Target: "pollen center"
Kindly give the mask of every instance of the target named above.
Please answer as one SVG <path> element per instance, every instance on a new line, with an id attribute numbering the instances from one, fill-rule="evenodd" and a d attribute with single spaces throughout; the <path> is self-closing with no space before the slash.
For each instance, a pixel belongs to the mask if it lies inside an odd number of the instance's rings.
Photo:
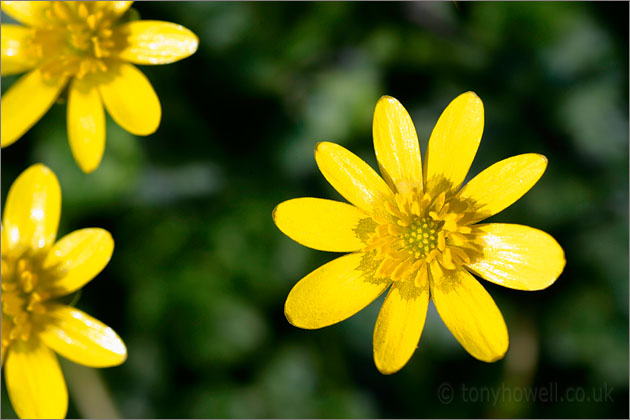
<path id="1" fill-rule="evenodd" d="M 444 191 L 436 196 L 422 192 L 421 188 L 414 188 L 403 193 L 396 193 L 395 199 L 384 203 L 386 213 L 372 217 L 377 224 L 363 251 L 369 253 L 376 266 L 375 274 L 376 278 L 388 278 L 394 281 L 414 281 L 419 287 L 427 282 L 430 265 L 438 264 L 447 270 L 456 269 L 458 265 L 469 263 L 473 254 L 478 251 L 471 228 L 461 221 L 465 213 L 453 211 Z"/>
<path id="2" fill-rule="evenodd" d="M 7 258 L 3 257 L 1 263 L 1 308 L 3 321 L 2 328 L 9 328 L 10 334 L 3 333 L 3 346 L 7 345 L 9 341 L 16 339 L 27 340 L 30 336 L 33 326 L 33 315 L 44 313 L 45 309 L 42 303 L 46 295 L 38 290 L 42 280 L 41 259 L 22 258 L 12 261 Z"/>
<path id="3" fill-rule="evenodd" d="M 47 24 L 37 28 L 33 41 L 36 53 L 42 60 L 42 72 L 47 77 L 70 76 L 82 77 L 91 73 L 107 71 L 107 58 L 111 56 L 116 44 L 113 36 L 112 25 L 116 18 L 110 9 L 94 2 L 73 2 L 53 1 L 45 13 Z"/>
<path id="4" fill-rule="evenodd" d="M 425 217 L 414 221 L 405 229 L 401 236 L 407 245 L 407 251 L 416 259 L 427 256 L 432 250 L 437 248 L 438 240 L 439 223 L 430 217 Z"/>

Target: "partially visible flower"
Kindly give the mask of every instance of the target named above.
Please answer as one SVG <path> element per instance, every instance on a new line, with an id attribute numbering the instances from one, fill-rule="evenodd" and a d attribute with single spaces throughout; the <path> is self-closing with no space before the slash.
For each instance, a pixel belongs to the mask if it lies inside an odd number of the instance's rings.
<path id="1" fill-rule="evenodd" d="M 133 2 L 129 1 L 2 1 L 2 11 L 25 25 L 1 24 L 1 72 L 2 76 L 27 72 L 1 98 L 1 144 L 3 148 L 15 142 L 45 114 L 65 87 L 69 84 L 67 119 L 69 141 L 74 158 L 84 172 L 91 172 L 99 166 L 105 147 L 105 118 L 103 105 L 117 124 L 135 135 L 149 135 L 159 127 L 162 106 L 147 77 L 132 64 L 168 64 L 187 57 L 197 51 L 198 39 L 190 30 L 173 23 L 147 20 L 118 23 L 118 19 L 126 12 Z"/>
<path id="2" fill-rule="evenodd" d="M 53 172 L 41 163 L 30 167 L 19 176 L 9 190 L 2 219 L 1 266 L 1 357 L 8 393 L 16 413 L 22 418 L 62 418 L 66 415 L 68 398 L 65 381 L 54 351 L 74 362 L 92 367 L 107 367 L 122 364 L 127 358 L 126 346 L 113 330 L 80 310 L 57 302 L 59 298 L 77 291 L 101 272 L 111 258 L 114 245 L 111 235 L 103 229 L 88 228 L 75 231 L 65 236 L 55 243 L 61 208 L 60 186 Z"/>
<path id="3" fill-rule="evenodd" d="M 375 109 L 373 131 L 376 156 L 383 178 L 358 157 L 339 145 L 325 142 L 317 145 L 314 155 L 320 170 L 331 185 L 352 204 L 314 198 L 298 198 L 280 203 L 273 212 L 273 219 L 280 230 L 295 241 L 315 249 L 334 252 L 352 252 L 320 267 L 299 281 L 290 292 L 285 305 L 285 314 L 290 323 L 301 328 L 316 329 L 337 323 L 357 313 L 390 288 L 375 325 L 373 340 L 374 360 L 379 371 L 388 374 L 398 371 L 406 364 L 417 347 L 423 328 L 430 298 L 448 328 L 465 349 L 477 359 L 489 362 L 502 358 L 508 349 L 508 333 L 503 317 L 491 297 L 471 273 L 502 286 L 522 290 L 541 290 L 553 284 L 565 267 L 564 251 L 553 238 L 540 230 L 520 225 L 479 222 L 501 211 L 516 201 L 536 183 L 546 169 L 547 159 L 539 154 L 523 154 L 495 163 L 461 187 L 480 143 L 484 121 L 482 101 L 469 91 L 453 100 L 440 117 L 432 133 L 423 166 L 415 128 L 406 110 L 396 99 L 385 96 L 380 99 Z"/>

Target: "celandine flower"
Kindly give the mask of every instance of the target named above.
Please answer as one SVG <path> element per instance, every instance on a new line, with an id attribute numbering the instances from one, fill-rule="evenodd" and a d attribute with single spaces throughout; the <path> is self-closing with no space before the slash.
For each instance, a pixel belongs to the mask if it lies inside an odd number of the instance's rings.
<path id="1" fill-rule="evenodd" d="M 105 148 L 105 119 L 103 105 L 117 124 L 135 135 L 149 135 L 157 129 L 161 118 L 160 102 L 148 79 L 133 64 L 168 64 L 189 56 L 197 50 L 198 38 L 186 28 L 169 22 L 153 21 L 136 21 L 117 24 L 117 20 L 126 12 L 133 2 L 128 1 L 2 1 L 2 11 L 25 25 L 1 24 L 1 75 L 8 75 L 30 71 L 18 80 L 1 98 L 1 147 L 8 146 L 17 140 L 46 113 L 65 86 L 69 84 L 67 119 L 69 141 L 74 158 L 84 172 L 91 172 L 99 166 Z"/>
<path id="2" fill-rule="evenodd" d="M 285 314 L 290 323 L 301 328 L 316 329 L 340 322 L 364 308 L 391 286 L 377 319 L 373 339 L 374 359 L 378 370 L 387 375 L 400 370 L 411 357 L 419 341 L 431 297 L 445 324 L 465 349 L 476 358 L 489 363 L 502 358 L 508 349 L 508 333 L 503 317 L 491 297 L 471 273 L 503 286 L 521 290 L 541 290 L 552 284 L 564 269 L 564 251 L 551 236 L 534 228 L 511 224 L 476 224 L 513 204 L 536 183 L 546 169 L 547 159 L 539 154 L 523 154 L 506 159 L 487 168 L 460 189 L 478 148 L 483 129 L 483 104 L 473 92 L 458 96 L 441 115 L 432 133 L 423 166 L 415 128 L 406 110 L 396 99 L 384 95 L 376 105 L 373 129 L 375 152 L 383 178 L 358 157 L 339 145 L 326 142 L 317 144 L 314 155 L 320 170 L 331 185 L 352 204 L 314 198 L 299 198 L 280 203 L 273 212 L 273 219 L 280 230 L 295 241 L 314 249 L 336 252 L 352 252 L 320 267 L 299 281 L 290 292 L 285 305 Z"/>
<path id="3" fill-rule="evenodd" d="M 112 254 L 114 245 L 110 234 L 103 229 L 91 228 L 78 230 L 65 236 L 55 243 L 61 208 L 60 187 L 54 172 L 39 163 L 30 167 L 19 176 L 9 190 L 2 219 L 1 266 L 1 356 L 7 390 L 16 413 L 22 418 L 64 418 L 67 410 L 68 398 L 65 382 L 55 352 L 74 362 L 93 367 L 115 366 L 125 361 L 127 353 L 125 345 L 112 329 L 79 310 L 55 301 L 59 297 L 75 292 L 97 275 L 107 264 Z"/>

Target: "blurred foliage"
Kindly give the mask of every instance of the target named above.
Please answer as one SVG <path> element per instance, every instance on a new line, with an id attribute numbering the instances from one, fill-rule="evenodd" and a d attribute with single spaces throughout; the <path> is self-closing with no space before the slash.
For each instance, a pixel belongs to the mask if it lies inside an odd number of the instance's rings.
<path id="1" fill-rule="evenodd" d="M 134 6 L 142 18 L 178 22 L 200 35 L 200 50 L 190 58 L 170 66 L 143 67 L 161 99 L 164 114 L 160 129 L 149 138 L 135 137 L 108 121 L 106 154 L 98 171 L 85 176 L 74 163 L 66 140 L 65 105 L 57 105 L 15 145 L 3 150 L 2 197 L 23 168 L 41 161 L 57 172 L 64 193 L 60 235 L 88 225 L 109 229 L 116 241 L 114 255 L 106 270 L 85 288 L 77 305 L 112 326 L 128 344 L 129 360 L 119 368 L 99 370 L 122 417 L 483 417 L 488 416 L 627 417 L 628 405 L 628 3 L 562 2 L 301 3 L 143 2 Z M 371 137 L 372 111 L 381 94 L 393 95 L 406 106 L 416 124 L 422 150 L 441 111 L 457 94 L 473 89 L 484 101 L 486 113 L 485 133 L 470 175 L 503 158 L 529 151 L 549 157 L 548 171 L 530 193 L 492 220 L 530 225 L 551 233 L 565 247 L 568 264 L 561 278 L 548 290 L 530 293 L 509 290 L 484 282 L 505 316 L 512 344 L 506 359 L 490 365 L 475 360 L 457 344 L 431 305 L 419 349 L 403 371 L 390 377 L 379 374 L 372 362 L 372 330 L 382 298 L 348 321 L 315 332 L 294 328 L 284 319 L 283 304 L 290 289 L 301 277 L 336 255 L 303 248 L 278 232 L 271 219 L 272 208 L 282 200 L 302 196 L 340 199 L 319 173 L 312 154 L 316 142 L 326 140 L 343 144 L 376 168 Z M 545 387 L 553 383 L 559 388 L 613 389 L 607 401 L 465 401 L 458 389 L 466 387 Z M 439 401 L 438 387 L 445 382 L 455 388 L 454 400 L 447 404 Z M 14 416 L 3 389 L 2 417 Z M 82 416 L 71 396 L 69 417 Z M 16 79 L 3 77 L 3 91 Z"/>

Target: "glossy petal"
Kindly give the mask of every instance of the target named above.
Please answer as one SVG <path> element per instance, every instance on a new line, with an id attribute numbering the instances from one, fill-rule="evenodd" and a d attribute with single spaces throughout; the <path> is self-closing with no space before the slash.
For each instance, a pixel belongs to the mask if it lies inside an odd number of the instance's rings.
<path id="1" fill-rule="evenodd" d="M 289 322 L 296 327 L 308 329 L 316 329 L 334 324 L 346 319 L 355 314 L 375 300 L 391 283 L 385 280 L 377 280 L 372 278 L 369 263 L 364 260 L 364 253 L 353 253 L 338 258 L 320 267 L 299 281 L 292 289 L 285 304 L 285 314 Z"/>
<path id="2" fill-rule="evenodd" d="M 510 224 L 487 224 L 477 226 L 480 232 L 479 240 L 483 247 L 483 256 L 467 266 L 474 273 L 487 280 L 509 288 L 524 290 L 540 290 L 552 285 L 562 272 L 566 263 L 564 251 L 554 238 L 542 231 L 526 226 Z"/>
<path id="3" fill-rule="evenodd" d="M 196 35 L 184 27 L 174 23 L 158 21 L 142 20 L 131 22 L 121 25 L 115 29 L 115 36 L 120 44 L 126 46 L 116 55 L 120 59 L 138 64 L 164 64 L 176 62 L 191 55 L 198 49 L 198 39 Z"/>
<path id="4" fill-rule="evenodd" d="M 149 81 L 144 74 L 133 65 L 125 63 L 120 63 L 111 67 L 111 71 L 100 85 L 101 94 L 107 110 L 117 124 L 133 134 L 140 135 L 147 135 L 152 133 L 158 128 L 161 117 L 161 108 L 159 100 Z"/>
<path id="5" fill-rule="evenodd" d="M 272 217 L 276 225 L 283 233 L 302 245 L 319 250 L 335 252 L 351 252 L 361 249 L 365 244 L 360 240 L 358 231 L 361 220 L 372 221 L 369 217 L 355 207 L 345 203 L 329 200 L 314 198 L 298 198 L 283 202 L 274 209 Z"/>
<path id="6" fill-rule="evenodd" d="M 59 277 L 51 284 L 49 292 L 54 296 L 61 296 L 69 294 L 81 288 L 103 270 L 111 258 L 114 247 L 114 242 L 110 234 L 106 230 L 98 228 L 87 228 L 72 232 L 59 240 L 52 248 L 44 262 L 44 268 L 50 270 L 55 273 L 59 273 Z"/>
<path id="7" fill-rule="evenodd" d="M 50 1 L 2 1 L 1 3 L 2 11 L 21 23 L 31 26 L 39 26 L 46 23 L 47 19 L 45 15 L 46 10 L 50 7 Z"/>
<path id="8" fill-rule="evenodd" d="M 0 252 L 2 256 L 8 254 L 8 248 L 9 244 L 7 235 L 7 231 L 2 223 L 1 234 L 1 245 Z"/>
<path id="9" fill-rule="evenodd" d="M 98 87 L 87 78 L 79 79 L 75 78 L 71 84 L 69 94 L 67 114 L 67 120 L 69 141 L 74 158 L 84 172 L 89 173 L 95 170 L 100 164 L 105 148 L 105 116 L 103 106 Z"/>
<path id="10" fill-rule="evenodd" d="M 406 110 L 398 100 L 388 96 L 382 96 L 377 104 L 374 115 L 373 126 L 373 132 L 375 152 L 383 176 L 393 190 L 404 188 L 409 185 L 422 185 L 422 164 L 418 140 L 414 124 Z"/>
<path id="11" fill-rule="evenodd" d="M 9 24 L 0 24 L 1 40 L 0 53 L 1 60 L 0 71 L 2 76 L 17 74 L 31 69 L 37 64 L 38 60 L 29 52 L 30 42 L 33 32 L 30 28 L 19 25 Z"/>
<path id="12" fill-rule="evenodd" d="M 492 298 L 478 281 L 465 270 L 461 268 L 447 271 L 442 269 L 439 264 L 431 264 L 431 294 L 437 310 L 445 324 L 459 342 L 473 357 L 486 362 L 493 362 L 503 357 L 508 349 L 509 342 L 507 328 L 501 313 Z"/>
<path id="13" fill-rule="evenodd" d="M 108 8 L 114 13 L 114 16 L 119 17 L 123 15 L 132 5 L 135 2 L 131 1 L 100 1 L 96 2 L 103 7 Z"/>
<path id="14" fill-rule="evenodd" d="M 61 419 L 65 417 L 67 411 L 68 397 L 65 381 L 57 359 L 56 355 L 39 340 L 33 339 L 27 343 L 21 340 L 15 340 L 12 344 L 7 355 L 7 359 L 4 367 L 6 386 L 13 407 L 20 418 L 38 418 Z"/>
<path id="15" fill-rule="evenodd" d="M 464 180 L 473 160 L 479 145 L 482 135 L 484 123 L 484 111 L 481 99 L 474 92 L 468 92 L 459 96 L 451 102 L 442 114 L 432 132 L 425 157 L 424 175 L 425 183 L 428 191 L 436 192 L 447 191 L 456 191 Z"/>
<path id="16" fill-rule="evenodd" d="M 429 287 L 427 283 L 422 287 L 417 287 L 410 281 L 394 283 L 387 296 L 379 314 L 375 327 L 373 340 L 374 346 L 374 360 L 379 371 L 384 374 L 389 374 L 397 372 L 408 362 L 416 349 L 424 326 L 429 300 Z"/>
<path id="17" fill-rule="evenodd" d="M 330 184 L 345 198 L 351 203 L 370 214 L 384 213 L 384 201 L 393 200 L 393 193 L 384 180 L 366 163 L 348 150 L 336 144 L 327 142 L 322 142 L 317 144 L 315 151 L 315 156 L 319 169 Z"/>
<path id="18" fill-rule="evenodd" d="M 518 200 L 540 179 L 547 166 L 547 158 L 541 155 L 532 153 L 524 154 L 508 158 L 494 164 L 483 171 L 466 184 L 458 194 L 458 198 L 469 203 L 475 210 L 475 214 L 469 222 L 474 223 L 498 213 Z"/>
<path id="19" fill-rule="evenodd" d="M 8 192 L 3 215 L 3 226 L 6 230 L 6 235 L 9 249 L 20 247 L 30 248 L 35 250 L 45 248 L 52 245 L 56 237 L 61 208 L 61 190 L 55 174 L 48 168 L 41 164 L 36 164 L 25 170 L 15 181 Z"/>
<path id="20" fill-rule="evenodd" d="M 127 356 L 127 350 L 121 339 L 113 330 L 96 319 L 77 309 L 68 306 L 55 304 L 48 304 L 43 329 L 41 333 L 41 338 L 47 345 L 65 358 L 80 364 L 92 367 L 109 367 L 118 365 L 124 362 Z"/>
<path id="21" fill-rule="evenodd" d="M 0 117 L 1 121 L 1 146 L 5 147 L 15 142 L 43 116 L 52 105 L 67 82 L 65 78 L 57 78 L 46 80 L 37 68 L 18 79 L 1 98 L 1 106 L 2 112 Z"/>

